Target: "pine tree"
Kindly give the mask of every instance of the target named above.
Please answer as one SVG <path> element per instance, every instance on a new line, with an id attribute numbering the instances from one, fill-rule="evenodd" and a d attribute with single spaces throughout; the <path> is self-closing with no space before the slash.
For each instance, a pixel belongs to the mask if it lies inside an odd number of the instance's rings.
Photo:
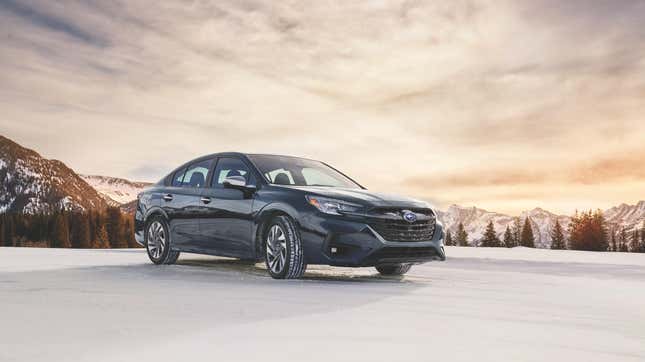
<path id="1" fill-rule="evenodd" d="M 71 246 L 70 238 L 69 233 L 69 228 L 66 215 L 62 212 L 57 214 L 55 218 L 53 230 L 52 241 L 53 247 L 64 248 L 70 248 Z"/>
<path id="2" fill-rule="evenodd" d="M 4 231 L 4 246 L 14 246 L 15 230 L 14 222 L 12 214 L 5 214 Z"/>
<path id="3" fill-rule="evenodd" d="M 507 226 L 504 235 L 504 240 L 503 238 L 504 246 L 506 246 L 508 248 L 514 247 L 514 240 L 513 235 L 511 231 L 510 227 Z"/>
<path id="4" fill-rule="evenodd" d="M 107 211 L 107 227 L 108 237 L 112 248 L 127 248 L 128 246 L 127 241 L 124 237 L 123 222 L 121 212 L 118 207 L 110 207 Z"/>
<path id="5" fill-rule="evenodd" d="M 632 233 L 629 245 L 629 251 L 635 253 L 640 252 L 641 247 L 640 242 L 641 238 L 639 230 L 636 227 L 632 232 Z"/>
<path id="6" fill-rule="evenodd" d="M 50 221 L 51 215 L 49 214 L 42 213 L 40 216 L 40 223 L 41 225 L 40 230 L 40 234 L 38 240 L 41 241 L 45 241 L 49 243 L 50 239 Z"/>
<path id="7" fill-rule="evenodd" d="M 512 232 L 513 238 L 513 242 L 512 246 L 516 246 L 520 245 L 521 237 L 521 229 L 522 231 L 520 219 L 519 217 L 515 217 L 513 223 Z"/>
<path id="8" fill-rule="evenodd" d="M 576 250 L 599 251 L 606 251 L 611 247 L 606 224 L 603 214 L 599 209 L 595 212 L 590 211 L 578 214 L 577 211 L 572 219 L 570 226 L 570 237 L 569 248 Z M 619 242 L 618 249 L 621 250 L 620 237 Z"/>
<path id="9" fill-rule="evenodd" d="M 459 223 L 456 235 L 456 242 L 458 246 L 469 246 L 468 241 L 468 234 L 465 230 L 463 224 L 464 223 Z"/>
<path id="10" fill-rule="evenodd" d="M 593 214 L 591 219 L 592 223 L 592 246 L 591 250 L 596 251 L 606 251 L 609 246 L 608 234 L 607 227 L 605 221 L 604 216 L 601 210 L 596 210 Z"/>
<path id="11" fill-rule="evenodd" d="M 484 247 L 499 247 L 501 242 L 500 241 L 496 234 L 492 220 L 488 222 L 488 224 L 484 233 L 483 238 L 481 242 L 481 246 Z"/>
<path id="12" fill-rule="evenodd" d="M 620 232 L 618 238 L 618 251 L 623 252 L 628 252 L 627 239 L 627 234 L 625 229 L 623 228 Z"/>
<path id="13" fill-rule="evenodd" d="M 561 250 L 566 249 L 566 245 L 564 236 L 562 228 L 559 222 L 556 218 L 556 222 L 554 227 L 552 231 L 551 232 L 551 249 Z"/>
<path id="14" fill-rule="evenodd" d="M 522 229 L 520 243 L 521 246 L 533 248 L 535 247 L 535 240 L 531 225 L 530 219 L 528 216 L 525 220 L 524 225 Z"/>
<path id="15" fill-rule="evenodd" d="M 124 237 L 126 238 L 127 242 L 129 248 L 136 248 L 140 246 L 136 241 L 135 237 L 134 236 L 134 221 L 131 217 L 125 216 L 124 217 Z"/>
<path id="16" fill-rule="evenodd" d="M 0 246 L 4 246 L 5 244 L 5 216 L 4 214 L 0 214 Z"/>
<path id="17" fill-rule="evenodd" d="M 72 216 L 72 233 L 71 231 L 72 246 L 75 248 L 91 248 L 91 238 L 89 221 L 88 214 L 84 213 L 74 213 Z"/>
<path id="18" fill-rule="evenodd" d="M 451 246 L 455 245 L 453 243 L 452 235 L 450 231 L 451 230 L 447 230 L 446 232 L 445 241 L 445 245 L 447 246 Z"/>
<path id="19" fill-rule="evenodd" d="M 645 253 L 645 220 L 643 223 L 643 226 L 641 230 L 641 253 Z"/>
<path id="20" fill-rule="evenodd" d="M 612 230 L 610 234 L 610 246 L 609 250 L 615 252 L 619 251 L 618 250 L 618 247 L 616 238 L 616 234 L 615 231 Z"/>
<path id="21" fill-rule="evenodd" d="M 106 227 L 105 225 L 102 225 L 98 227 L 97 238 L 94 242 L 93 248 L 105 249 L 109 249 L 110 248 L 110 244 Z"/>

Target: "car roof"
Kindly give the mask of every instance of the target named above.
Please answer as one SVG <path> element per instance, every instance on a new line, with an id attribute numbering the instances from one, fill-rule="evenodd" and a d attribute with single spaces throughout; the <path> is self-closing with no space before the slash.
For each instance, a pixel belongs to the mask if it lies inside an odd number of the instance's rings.
<path id="1" fill-rule="evenodd" d="M 273 154 L 263 153 L 247 153 L 231 151 L 226 152 L 221 152 L 205 155 L 194 159 L 190 162 L 194 161 L 209 158 L 215 157 L 232 156 L 237 157 L 260 156 L 284 157 L 291 158 L 295 158 L 316 161 L 321 162 L 314 159 L 303 157 L 288 155 Z"/>

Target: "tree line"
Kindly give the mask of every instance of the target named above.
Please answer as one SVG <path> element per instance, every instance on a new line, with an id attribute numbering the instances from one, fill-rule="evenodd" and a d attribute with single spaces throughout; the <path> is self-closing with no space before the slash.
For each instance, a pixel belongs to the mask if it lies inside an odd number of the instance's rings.
<path id="1" fill-rule="evenodd" d="M 550 231 L 551 249 L 563 249 L 594 251 L 639 252 L 645 254 L 645 221 L 641 228 L 635 228 L 628 232 L 625 228 L 619 229 L 608 224 L 600 210 L 576 213 L 572 218 L 568 231 L 569 237 L 565 237 L 564 230 L 558 219 Z M 519 218 L 515 218 L 512 226 L 507 226 L 502 239 L 497 236 L 492 220 L 488 223 L 481 240 L 475 241 L 472 246 L 490 247 L 509 247 L 521 246 L 535 248 L 535 237 L 530 218 L 526 217 L 523 224 Z M 449 246 L 471 246 L 466 232 L 462 223 L 459 223 L 454 238 L 450 231 L 446 231 L 445 244 Z"/>
<path id="2" fill-rule="evenodd" d="M 85 212 L 61 210 L 56 212 L 31 214 L 19 213 L 5 213 L 0 215 L 0 246 L 29 246 L 67 248 L 128 248 L 139 247 L 134 238 L 134 221 L 132 215 L 123 213 L 118 207 L 110 207 L 104 210 L 89 210 Z"/>

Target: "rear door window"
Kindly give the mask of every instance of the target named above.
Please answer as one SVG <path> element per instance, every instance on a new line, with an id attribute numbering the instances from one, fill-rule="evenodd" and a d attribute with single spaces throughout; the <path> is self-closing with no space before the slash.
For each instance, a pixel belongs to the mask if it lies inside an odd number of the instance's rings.
<path id="1" fill-rule="evenodd" d="M 205 160 L 193 164 L 188 167 L 183 178 L 181 185 L 182 187 L 186 187 L 199 188 L 204 186 L 208 176 L 212 160 Z"/>

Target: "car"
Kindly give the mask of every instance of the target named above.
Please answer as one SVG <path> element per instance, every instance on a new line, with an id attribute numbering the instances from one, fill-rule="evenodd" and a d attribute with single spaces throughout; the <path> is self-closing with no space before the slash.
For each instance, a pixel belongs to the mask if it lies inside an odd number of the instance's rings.
<path id="1" fill-rule="evenodd" d="M 174 264 L 181 252 L 196 253 L 243 259 L 254 263 L 264 260 L 268 272 L 274 279 L 290 279 L 302 277 L 308 265 L 325 265 L 351 267 L 374 267 L 382 275 L 403 275 L 415 264 L 446 259 L 443 241 L 444 231 L 435 211 L 425 202 L 405 197 L 386 195 L 372 192 L 336 169 L 320 161 L 288 156 L 228 152 L 204 156 L 181 165 L 161 180 L 138 195 L 135 217 L 135 240 L 146 248 L 149 259 L 155 264 Z"/>

